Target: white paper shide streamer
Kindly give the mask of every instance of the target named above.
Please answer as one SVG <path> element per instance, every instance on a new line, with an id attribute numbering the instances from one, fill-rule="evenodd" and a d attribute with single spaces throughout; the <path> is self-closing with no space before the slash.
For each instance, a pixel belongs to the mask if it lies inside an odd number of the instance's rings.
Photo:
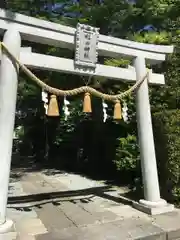
<path id="1" fill-rule="evenodd" d="M 107 110 L 105 110 L 109 107 L 108 106 L 104 101 L 102 101 L 103 113 L 103 122 L 106 122 L 108 115 L 107 114 Z"/>
<path id="2" fill-rule="evenodd" d="M 44 91 L 42 91 L 42 101 L 44 102 L 45 114 L 47 114 L 48 108 L 48 93 Z"/>
<path id="3" fill-rule="evenodd" d="M 122 115 L 124 122 L 128 123 L 128 108 L 126 102 L 124 102 L 123 105 L 122 111 Z"/>
<path id="4" fill-rule="evenodd" d="M 66 98 L 65 96 L 64 98 L 64 103 L 63 110 L 65 118 L 65 120 L 66 122 L 69 115 L 70 115 L 70 110 L 69 112 L 68 106 L 70 103 Z"/>

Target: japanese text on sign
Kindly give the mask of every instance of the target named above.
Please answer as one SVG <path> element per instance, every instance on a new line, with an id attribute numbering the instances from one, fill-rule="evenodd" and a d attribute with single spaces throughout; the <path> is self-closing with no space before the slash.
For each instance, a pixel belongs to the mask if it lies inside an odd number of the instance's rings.
<path id="1" fill-rule="evenodd" d="M 76 49 L 75 64 L 80 65 L 86 67 L 96 68 L 97 56 L 97 49 L 98 39 L 99 33 L 97 28 L 95 28 L 88 26 L 80 24 L 78 24 L 76 38 Z"/>

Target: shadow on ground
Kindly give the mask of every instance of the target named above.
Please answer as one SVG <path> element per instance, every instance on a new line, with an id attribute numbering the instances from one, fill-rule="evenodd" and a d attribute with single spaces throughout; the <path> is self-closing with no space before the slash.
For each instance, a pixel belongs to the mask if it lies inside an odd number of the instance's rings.
<path id="1" fill-rule="evenodd" d="M 94 169 L 94 171 L 90 170 L 89 172 L 84 170 L 80 169 L 74 167 L 70 168 L 64 166 L 64 161 L 61 157 L 57 160 L 51 159 L 51 161 L 43 159 L 43 161 L 39 162 L 37 162 L 35 158 L 33 156 L 31 157 L 24 157 L 16 156 L 14 155 L 12 159 L 11 172 L 11 180 L 14 180 L 13 179 L 17 181 L 21 179 L 26 173 L 42 171 L 44 174 L 49 175 L 63 174 L 68 173 L 77 174 L 83 177 L 86 177 L 90 179 L 98 181 L 102 181 L 107 184 L 111 185 L 115 185 L 120 187 L 122 186 L 135 187 L 130 183 L 134 182 L 133 179 L 133 175 L 131 180 L 129 176 L 133 173 L 128 174 L 127 172 L 115 175 L 115 173 L 112 174 L 111 172 L 107 173 L 104 173 L 104 171 L 97 171 L 97 169 Z M 126 183 L 129 182 L 129 185 Z M 128 177 L 128 182 L 127 180 Z"/>
<path id="2" fill-rule="evenodd" d="M 116 202 L 117 203 L 132 205 L 133 201 L 133 200 L 127 197 L 126 194 L 122 194 L 117 196 L 113 196 L 110 194 L 113 190 L 111 186 L 107 186 L 103 187 L 97 187 L 84 189 L 80 190 L 52 192 L 48 192 L 36 194 L 31 194 L 23 196 L 17 196 L 9 197 L 8 200 L 9 208 L 23 209 L 25 211 L 30 211 L 30 207 L 37 207 L 41 208 L 42 205 L 49 203 L 51 203 L 55 205 L 60 205 L 60 202 L 66 201 L 70 201 L 74 203 L 78 200 L 79 200 L 84 203 L 88 203 L 93 200 L 91 199 L 94 197 L 99 197 Z M 26 205 L 30 206 L 28 207 L 22 207 Z M 76 197 L 75 200 L 71 198 Z"/>
<path id="3" fill-rule="evenodd" d="M 96 187 L 70 191 L 65 191 L 47 192 L 36 194 L 32 194 L 21 196 L 9 196 L 8 201 L 9 207 L 23 209 L 23 211 L 30 211 L 30 207 L 21 207 L 27 205 L 31 207 L 37 207 L 41 208 L 41 206 L 47 203 L 53 203 L 54 205 L 58 204 L 62 201 L 73 201 L 73 198 L 79 199 L 81 201 L 87 202 L 91 201 L 92 196 L 96 196 L 119 203 L 125 204 L 132 205 L 133 201 L 137 201 L 141 196 L 142 198 L 141 191 L 134 191 L 134 189 L 129 189 L 129 192 L 122 194 L 116 194 L 115 196 L 111 193 L 115 191 L 115 187 L 120 186 L 124 187 L 124 185 L 116 182 L 116 181 L 99 177 L 98 181 L 99 180 L 103 180 L 105 186 L 101 187 Z M 19 158 L 18 161 L 12 161 L 10 181 L 13 182 L 20 181 L 22 177 L 26 175 L 27 173 L 42 172 L 47 175 L 54 175 L 58 174 L 58 177 L 60 174 L 64 175 L 68 171 L 57 169 L 60 168 L 59 164 L 54 164 L 47 162 L 39 163 L 35 163 L 33 157 L 28 157 L 24 158 Z M 79 175 L 86 176 L 80 172 Z"/>
<path id="4" fill-rule="evenodd" d="M 36 163 L 34 157 L 19 157 L 18 155 L 18 161 L 17 158 L 16 160 L 17 156 L 13 156 L 12 161 L 10 179 L 11 177 L 11 181 L 19 181 L 26 173 L 43 171 L 46 173 L 44 174 L 51 175 L 60 174 L 60 173 L 64 174 L 65 172 L 64 170 L 60 170 L 53 164 L 51 164 L 47 162 L 40 163 Z"/>

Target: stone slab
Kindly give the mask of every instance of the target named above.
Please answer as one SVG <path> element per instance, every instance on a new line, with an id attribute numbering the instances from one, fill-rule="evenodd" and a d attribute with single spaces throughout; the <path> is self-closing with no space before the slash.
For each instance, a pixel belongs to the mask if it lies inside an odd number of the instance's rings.
<path id="1" fill-rule="evenodd" d="M 89 179 L 85 177 L 83 177 L 77 174 L 62 174 L 58 177 L 54 176 L 48 176 L 44 174 L 44 179 L 49 179 L 50 183 L 52 181 L 56 181 L 57 184 L 62 185 L 66 186 L 66 189 L 69 190 L 80 190 L 88 188 L 98 187 L 102 187 L 106 185 L 105 184 Z"/>
<path id="2" fill-rule="evenodd" d="M 131 218 L 122 220 L 114 222 L 112 222 L 112 224 L 117 226 L 118 227 L 120 231 L 128 232 L 131 237 L 130 239 L 139 239 L 156 240 L 154 239 L 161 240 L 166 240 L 166 233 L 159 227 L 153 224 L 153 223 L 150 219 L 148 220 L 143 219 L 134 217 Z"/>
<path id="3" fill-rule="evenodd" d="M 38 216 L 46 227 L 50 232 L 59 230 L 73 226 L 74 226 L 73 220 L 72 222 L 62 210 L 56 206 L 54 206 L 50 203 L 43 205 L 42 208 L 36 210 Z"/>
<path id="4" fill-rule="evenodd" d="M 159 233 L 161 234 L 157 234 L 143 237 L 137 238 L 135 239 L 138 240 L 167 240 L 166 235 L 166 233 Z"/>
<path id="5" fill-rule="evenodd" d="M 24 181 L 22 181 L 23 188 L 27 191 L 25 192 L 36 193 L 41 193 L 48 192 L 52 191 L 53 188 L 52 187 L 49 183 L 42 178 L 40 174 L 37 173 L 36 175 L 29 174 L 25 177 Z"/>
<path id="6" fill-rule="evenodd" d="M 83 229 L 82 230 L 81 237 L 78 239 L 84 239 L 89 240 L 93 239 L 94 240 L 105 240 L 103 239 L 111 240 L 115 240 L 124 239 L 122 240 L 130 239 L 131 236 L 130 235 L 128 232 L 123 230 L 123 231 L 118 227 L 110 223 L 107 223 L 105 224 L 89 226 Z"/>
<path id="7" fill-rule="evenodd" d="M 148 215 L 135 209 L 128 205 L 120 205 L 118 206 L 111 207 L 106 209 L 110 211 L 111 211 L 121 217 L 125 219 L 132 218 L 139 218 L 143 220 L 148 220 L 151 218 Z"/>
<path id="8" fill-rule="evenodd" d="M 16 230 L 21 233 L 24 234 L 28 234 L 32 236 L 38 235 L 39 234 L 43 234 L 47 232 L 47 230 L 44 225 L 40 219 L 36 218 L 37 219 L 25 219 L 22 221 L 16 223 Z"/>
<path id="9" fill-rule="evenodd" d="M 160 227 L 160 228 L 167 233 L 167 239 L 170 240 L 180 238 L 180 210 L 178 209 L 176 209 L 176 211 L 171 212 L 164 214 L 156 216 L 153 220 L 155 225 Z"/>
<path id="10" fill-rule="evenodd" d="M 63 191 L 68 190 L 67 186 L 65 185 L 60 181 L 61 177 L 63 174 L 48 175 L 44 173 L 40 173 L 39 176 L 40 177 L 45 181 L 49 183 L 50 183 L 51 188 L 58 191 Z"/>
<path id="11" fill-rule="evenodd" d="M 78 205 L 71 202 L 62 202 L 60 206 L 59 207 L 70 220 L 77 226 L 79 226 L 91 224 L 95 224 L 99 222 L 96 218 L 96 217 L 91 214 L 80 207 Z"/>
<path id="12" fill-rule="evenodd" d="M 9 185 L 8 190 L 9 188 L 8 192 L 8 196 L 18 196 L 16 195 L 20 196 L 25 194 L 24 193 L 22 185 L 20 182 L 10 182 Z"/>
<path id="13" fill-rule="evenodd" d="M 137 202 L 133 202 L 133 207 L 139 210 L 140 211 L 144 212 L 150 215 L 156 215 L 165 213 L 174 211 L 174 205 L 170 204 L 164 205 L 166 206 L 152 207 L 146 206 Z"/>
<path id="14" fill-rule="evenodd" d="M 177 230 L 167 232 L 167 240 L 176 240 L 180 238 L 180 227 L 179 229 L 175 229 Z"/>
<path id="15" fill-rule="evenodd" d="M 110 207 L 112 206 L 112 202 L 110 201 L 106 201 L 100 198 L 96 198 L 95 201 L 86 202 L 85 200 L 83 201 L 74 201 L 76 205 L 82 209 L 84 211 L 90 213 L 93 217 L 97 219 L 97 221 L 104 223 L 105 222 L 115 221 L 121 219 L 121 217 L 116 214 L 117 213 L 111 211 Z M 106 204 L 107 207 L 109 207 L 109 209 L 102 207 L 102 203 Z"/>
<path id="16" fill-rule="evenodd" d="M 93 213 L 93 215 L 99 222 L 104 223 L 116 221 L 122 218 L 110 211 L 105 210 L 103 210 L 105 211 Z"/>
<path id="17" fill-rule="evenodd" d="M 75 236 L 66 237 L 62 237 L 58 235 L 56 235 L 53 233 L 50 233 L 46 234 L 40 235 L 36 237 L 36 240 L 75 240 L 80 238 L 76 238 Z"/>
<path id="18" fill-rule="evenodd" d="M 128 231 L 132 238 L 133 239 L 158 239 L 158 238 L 162 239 L 164 238 L 166 240 L 166 234 L 163 230 L 156 226 L 151 223 L 147 223 L 140 226 L 135 226 L 131 229 L 128 230 L 130 231 Z"/>
<path id="19" fill-rule="evenodd" d="M 35 240 L 34 236 L 38 234 L 42 234 L 47 232 L 46 228 L 44 226 L 41 221 L 38 217 L 34 209 L 32 208 L 22 207 L 20 203 L 17 207 L 9 206 L 12 204 L 8 204 L 7 212 L 7 216 L 12 219 L 15 224 L 15 228 L 17 233 L 17 236 L 16 240 Z M 36 189 L 33 184 L 29 181 L 25 181 L 27 184 L 29 188 L 24 188 L 23 186 L 24 180 L 18 181 L 17 180 L 12 182 L 14 183 L 10 183 L 9 196 L 9 197 L 13 197 L 27 195 L 28 191 L 30 193 L 37 190 Z M 32 175 L 33 179 L 35 176 L 33 173 Z"/>
<path id="20" fill-rule="evenodd" d="M 8 232 L 10 233 L 0 234 L 0 240 L 16 240 L 17 234 L 16 232 Z"/>
<path id="21" fill-rule="evenodd" d="M 62 230 L 58 230 L 37 236 L 36 235 L 36 240 L 63 240 L 68 239 L 66 240 L 70 239 L 73 240 L 74 238 L 74 240 L 82 238 L 81 237 L 81 229 L 80 229 L 76 227 L 69 227 L 71 228 L 67 228 Z"/>
<path id="22" fill-rule="evenodd" d="M 54 234 L 52 233 L 46 233 L 48 234 L 44 234 L 36 236 L 36 238 L 34 239 L 39 240 L 59 240 L 63 239 L 59 236 L 54 236 Z"/>
<path id="23" fill-rule="evenodd" d="M 12 219 L 15 223 L 19 221 L 24 221 L 24 219 L 33 219 L 37 218 L 37 216 L 36 212 L 32 209 L 28 209 L 28 212 L 26 208 L 26 211 L 20 208 L 18 209 L 12 208 L 8 208 L 7 211 L 7 216 Z"/>
<path id="24" fill-rule="evenodd" d="M 17 240 L 35 240 L 35 236 L 30 235 L 27 233 L 19 233 L 16 239 Z"/>

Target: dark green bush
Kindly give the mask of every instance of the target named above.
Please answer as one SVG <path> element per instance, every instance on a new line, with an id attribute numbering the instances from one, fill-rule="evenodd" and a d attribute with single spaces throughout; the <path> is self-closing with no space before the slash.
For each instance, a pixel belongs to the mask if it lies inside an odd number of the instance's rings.
<path id="1" fill-rule="evenodd" d="M 127 134 L 129 135 L 123 137 L 119 137 L 117 141 L 118 141 L 116 152 L 115 160 L 113 161 L 116 167 L 116 172 L 120 179 L 121 183 L 123 183 L 128 184 L 134 188 L 136 188 L 136 186 L 138 182 L 138 186 L 141 181 L 141 177 L 140 158 L 139 149 L 136 136 L 133 134 Z"/>
<path id="2" fill-rule="evenodd" d="M 116 160 L 114 161 L 116 164 L 117 170 L 123 171 L 131 171 L 136 169 L 137 167 L 137 163 L 140 160 L 138 148 L 136 136 L 132 135 L 128 135 L 127 137 L 119 138 L 119 145 L 116 151 Z"/>
<path id="3" fill-rule="evenodd" d="M 154 114 L 153 118 L 154 126 L 154 133 L 156 150 L 160 181 L 161 188 L 162 194 L 167 200 L 175 202 L 180 202 L 180 109 L 168 111 L 168 110 Z"/>

